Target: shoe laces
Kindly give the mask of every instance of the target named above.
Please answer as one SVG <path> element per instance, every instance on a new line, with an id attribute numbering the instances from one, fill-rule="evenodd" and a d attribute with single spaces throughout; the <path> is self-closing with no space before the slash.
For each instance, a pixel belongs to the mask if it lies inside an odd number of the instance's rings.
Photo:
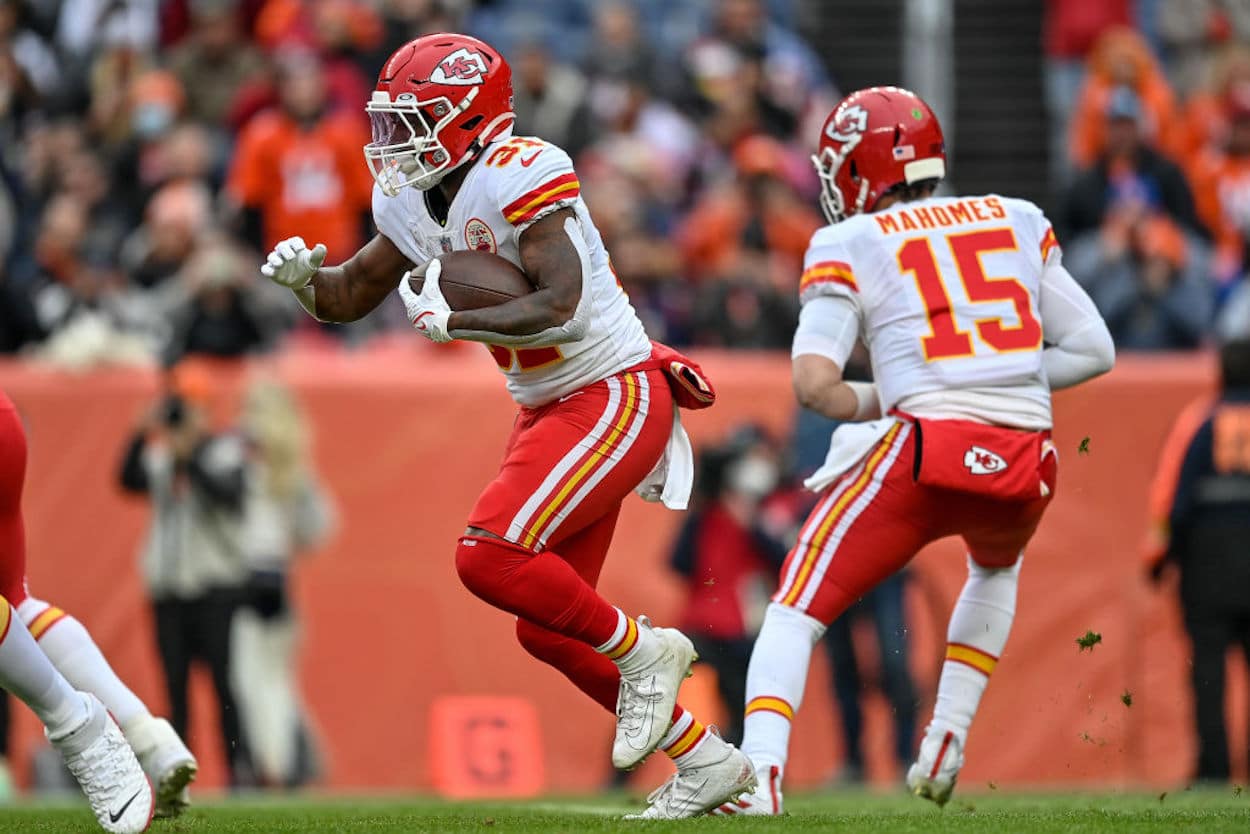
<path id="1" fill-rule="evenodd" d="M 124 787 L 118 777 L 119 765 L 118 761 L 119 745 L 113 735 L 106 730 L 100 739 L 76 755 L 70 757 L 66 764 L 68 768 L 78 781 L 93 794 L 102 798 L 107 802 L 111 802 Z"/>
<path id="2" fill-rule="evenodd" d="M 655 691 L 645 691 L 638 687 L 631 679 L 623 675 L 620 679 L 619 691 L 616 711 L 619 722 L 626 731 L 631 733 L 640 731 L 648 713 L 648 705 L 662 700 L 662 693 Z"/>
<path id="3" fill-rule="evenodd" d="M 681 772 L 676 772 L 669 777 L 665 782 L 651 792 L 647 797 L 647 803 L 653 807 L 665 806 L 673 804 L 675 800 L 674 796 L 678 788 L 681 777 Z"/>

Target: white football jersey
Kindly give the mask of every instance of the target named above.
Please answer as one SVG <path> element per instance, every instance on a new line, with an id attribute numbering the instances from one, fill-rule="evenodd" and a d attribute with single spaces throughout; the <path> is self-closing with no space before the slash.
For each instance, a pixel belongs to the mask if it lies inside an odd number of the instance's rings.
<path id="1" fill-rule="evenodd" d="M 533 222 L 561 208 L 571 208 L 579 219 L 592 264 L 589 288 L 592 295 L 591 317 L 583 339 L 551 347 L 513 349 L 488 345 L 515 401 L 524 406 L 542 405 L 647 360 L 651 352 L 650 340 L 611 269 L 607 252 L 580 193 L 580 185 L 567 152 L 538 138 L 505 136 L 488 146 L 474 163 L 449 208 L 446 223 L 439 223 L 428 209 L 425 192 L 410 187 L 389 198 L 375 185 L 372 212 L 379 231 L 417 265 L 447 252 L 470 249 L 494 253 L 521 267 L 518 242 L 520 234 Z"/>
<path id="2" fill-rule="evenodd" d="M 907 411 L 909 402 L 930 405 L 941 401 L 933 393 L 954 391 L 1002 392 L 1027 401 L 1027 409 L 1049 423 L 1050 395 L 1042 364 L 1043 332 L 1038 301 L 1044 263 L 1060 254 L 1051 226 L 1039 208 L 1025 200 L 989 195 L 974 197 L 936 197 L 898 204 L 880 212 L 859 215 L 816 231 L 807 252 L 800 287 L 802 301 L 829 294 L 852 300 L 859 312 L 860 336 L 870 353 L 883 412 L 897 406 Z M 977 415 L 989 422 L 1002 422 L 996 413 Z"/>

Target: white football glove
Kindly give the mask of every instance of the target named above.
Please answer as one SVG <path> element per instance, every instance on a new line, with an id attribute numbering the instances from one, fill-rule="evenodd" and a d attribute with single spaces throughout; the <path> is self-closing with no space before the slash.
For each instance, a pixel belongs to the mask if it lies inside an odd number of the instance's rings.
<path id="1" fill-rule="evenodd" d="M 441 273 L 441 262 L 436 258 L 417 270 L 405 272 L 399 284 L 398 291 L 404 303 L 409 320 L 416 331 L 435 343 L 444 343 L 451 340 L 447 327 L 449 317 L 452 311 L 442 293 L 439 284 L 439 277 Z M 419 295 L 412 290 L 409 280 L 413 274 L 423 276 L 423 288 Z"/>
<path id="2" fill-rule="evenodd" d="M 309 284 L 313 276 L 323 263 L 327 252 L 326 247 L 319 243 L 309 250 L 302 238 L 297 236 L 286 239 L 277 244 L 261 267 L 260 273 L 274 282 L 295 291 L 301 290 Z"/>

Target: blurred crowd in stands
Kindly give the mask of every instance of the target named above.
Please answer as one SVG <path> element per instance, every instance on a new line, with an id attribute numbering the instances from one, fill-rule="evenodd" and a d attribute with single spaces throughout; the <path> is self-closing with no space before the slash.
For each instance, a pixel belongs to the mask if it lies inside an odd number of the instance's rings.
<path id="1" fill-rule="evenodd" d="M 187 354 L 238 356 L 268 349 L 291 338 L 354 344 L 405 325 L 402 306 L 394 298 L 356 326 L 321 328 L 257 274 L 260 257 L 277 241 L 296 234 L 328 244 L 330 263 L 347 258 L 372 232 L 369 210 L 372 183 L 360 149 L 369 139 L 363 105 L 387 54 L 421 33 L 453 29 L 476 33 L 501 48 L 513 64 L 519 134 L 536 134 L 563 145 L 576 157 L 583 186 L 621 277 L 654 336 L 679 344 L 720 344 L 744 348 L 787 348 L 796 315 L 795 282 L 806 241 L 820 222 L 804 138 L 814 134 L 837 94 L 817 54 L 788 25 L 790 3 L 753 0 L 590 2 L 583 0 L 464 2 L 455 0 L 0 0 L 0 351 L 28 353 L 77 368 L 102 363 L 170 363 Z"/>
<path id="2" fill-rule="evenodd" d="M 1046 95 L 1051 127 L 1051 170 L 1057 190 L 1052 208 L 1068 269 L 1084 284 L 1106 319 L 1119 348 L 1131 350 L 1184 349 L 1250 334 L 1250 284 L 1246 279 L 1250 233 L 1250 3 L 1245 0 L 1101 0 L 1047 0 L 1044 42 Z"/>
<path id="3" fill-rule="evenodd" d="M 363 104 L 385 57 L 407 39 L 433 30 L 467 30 L 499 46 L 513 64 L 519 134 L 537 134 L 569 149 L 619 275 L 652 335 L 675 344 L 785 350 L 796 318 L 795 285 L 805 244 L 822 221 L 815 207 L 816 181 L 807 159 L 821 120 L 838 97 L 836 56 L 822 55 L 799 34 L 799 0 L 0 0 L 0 347 L 78 368 L 103 363 L 170 363 L 187 353 L 236 356 L 267 350 L 290 339 L 355 344 L 404 327 L 395 298 L 355 326 L 322 328 L 256 274 L 262 252 L 293 233 L 328 244 L 331 263 L 348 257 L 372 232 L 369 209 L 371 182 L 359 148 L 369 139 Z M 1050 206 L 1069 268 L 1087 286 L 1123 349 L 1188 349 L 1250 329 L 1250 284 L 1245 279 L 1250 228 L 1250 0 L 1046 0 L 1041 45 L 1052 136 Z"/>

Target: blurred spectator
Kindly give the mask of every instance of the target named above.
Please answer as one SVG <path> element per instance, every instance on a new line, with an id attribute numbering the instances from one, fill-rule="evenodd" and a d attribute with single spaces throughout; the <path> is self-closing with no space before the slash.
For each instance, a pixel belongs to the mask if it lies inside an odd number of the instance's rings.
<path id="1" fill-rule="evenodd" d="M 737 271 L 744 252 L 767 254 L 778 261 L 777 272 L 790 275 L 789 286 L 793 290 L 811 235 L 823 224 L 817 214 L 799 197 L 787 178 L 788 152 L 784 146 L 768 137 L 755 136 L 738 143 L 732 158 L 736 177 L 730 185 L 710 190 L 684 219 L 678 234 L 689 275 L 696 280 L 726 275 Z"/>
<path id="2" fill-rule="evenodd" d="M 1231 44 L 1218 53 L 1212 62 L 1210 71 L 1202 86 L 1191 93 L 1184 105 L 1183 118 L 1182 160 L 1190 169 L 1196 165 L 1205 151 L 1221 149 L 1227 141 L 1229 128 L 1228 107 L 1229 101 L 1238 87 L 1250 86 L 1250 48 L 1240 44 Z"/>
<path id="3" fill-rule="evenodd" d="M 695 337 L 698 342 L 745 349 L 786 349 L 797 321 L 796 282 L 803 255 L 813 232 L 822 225 L 817 215 L 800 199 L 785 178 L 786 150 L 778 142 L 758 135 L 740 143 L 733 154 L 737 173 L 734 183 L 709 191 L 684 220 L 677 233 L 690 279 L 701 280 L 695 315 Z"/>
<path id="4" fill-rule="evenodd" d="M 1132 92 L 1136 100 L 1133 117 L 1145 142 L 1165 152 L 1174 151 L 1178 138 L 1176 128 L 1178 122 L 1173 94 L 1148 47 L 1139 34 L 1129 29 L 1115 27 L 1100 37 L 1089 58 L 1087 75 L 1073 117 L 1071 133 L 1071 158 L 1079 168 L 1097 163 L 1112 142 L 1110 121 L 1106 118 L 1116 98 L 1124 99 L 1124 88 Z"/>
<path id="5" fill-rule="evenodd" d="M 616 80 L 631 80 L 645 88 L 653 88 L 657 56 L 642 34 L 636 9 L 626 2 L 609 0 L 596 5 L 592 38 L 583 61 L 583 70 L 594 82 L 601 79 Z"/>
<path id="6" fill-rule="evenodd" d="M 157 41 L 157 0 L 60 0 L 56 26 L 55 41 L 58 48 L 71 63 L 78 66 L 86 65 L 98 51 L 115 51 L 119 54 L 136 55 L 150 53 Z"/>
<path id="7" fill-rule="evenodd" d="M 1245 0 L 1157 0 L 1156 30 L 1161 41 L 1170 77 L 1175 88 L 1182 96 L 1188 95 L 1206 81 L 1210 74 L 1212 61 L 1220 46 L 1235 41 L 1245 42 L 1250 39 L 1250 3 Z"/>
<path id="8" fill-rule="evenodd" d="M 1155 482 L 1155 525 L 1162 534 L 1160 546 L 1151 553 L 1150 574 L 1158 580 L 1171 565 L 1180 573 L 1180 599 L 1192 647 L 1191 676 L 1198 747 L 1195 777 L 1200 782 L 1227 782 L 1230 777 L 1229 745 L 1225 719 L 1227 649 L 1240 648 L 1250 663 L 1250 565 L 1245 546 L 1250 539 L 1250 341 L 1243 340 L 1226 343 L 1220 350 L 1221 382 L 1218 401 L 1187 413 L 1172 431 L 1162 456 Z M 1250 749 L 1244 738 L 1239 751 Z"/>
<path id="9" fill-rule="evenodd" d="M 788 347 L 797 323 L 797 303 L 788 295 L 749 277 L 740 277 L 706 284 L 699 289 L 694 312 L 693 331 L 694 341 L 699 344 L 742 350 L 783 350 Z M 757 273 L 764 265 L 757 262 L 752 267 Z"/>
<path id="10" fill-rule="evenodd" d="M 362 59 L 370 74 L 381 68 L 389 56 L 405 43 L 423 34 L 438 32 L 456 31 L 460 24 L 450 8 L 459 4 L 452 0 L 381 0 L 378 11 L 381 17 L 381 38 L 376 48 Z"/>
<path id="11" fill-rule="evenodd" d="M 537 135 L 565 149 L 572 156 L 576 157 L 589 142 L 590 115 L 587 95 L 589 86 L 585 77 L 573 67 L 556 62 L 547 48 L 535 41 L 522 46 L 512 63 L 513 73 L 514 108 L 517 115 L 515 131 L 518 135 Z"/>
<path id="12" fill-rule="evenodd" d="M 1164 213 L 1191 232 L 1202 233 L 1189 187 L 1180 168 L 1150 145 L 1142 129 L 1143 110 L 1141 101 L 1131 89 L 1119 86 L 1107 99 L 1104 113 L 1100 120 L 1105 126 L 1105 139 L 1093 164 L 1081 173 L 1067 189 L 1062 214 L 1064 239 L 1100 227 L 1109 215 L 1127 211 L 1137 214 L 1150 210 Z"/>
<path id="13" fill-rule="evenodd" d="M 381 65 L 361 67 L 361 57 L 374 51 L 383 38 L 382 22 L 374 10 L 375 3 L 359 0 L 267 0 L 256 21 L 256 33 L 261 45 L 277 55 L 309 53 L 316 56 L 320 63 L 326 110 L 347 110 L 363 118 L 363 108 Z M 279 78 L 280 87 L 285 85 L 285 79 Z"/>
<path id="14" fill-rule="evenodd" d="M 44 41 L 26 26 L 28 14 L 24 0 L 0 0 L 0 121 L 11 124 L 39 106 L 42 100 L 55 93 L 60 77 L 56 56 Z"/>
<path id="15" fill-rule="evenodd" d="M 1195 238 L 1187 239 L 1181 228 L 1163 216 L 1123 211 L 1110 215 L 1102 230 L 1077 239 L 1065 249 L 1065 264 L 1090 295 L 1105 320 L 1117 346 L 1129 350 L 1161 350 L 1198 348 L 1212 324 L 1213 292 L 1206 246 Z"/>
<path id="16" fill-rule="evenodd" d="M 191 663 L 201 661 L 208 666 L 217 698 L 219 727 L 231 786 L 239 784 L 246 754 L 230 680 L 231 623 L 247 577 L 242 540 L 247 458 L 244 442 L 238 434 L 213 432 L 204 409 L 213 384 L 206 369 L 185 365 L 173 372 L 171 388 L 154 402 L 129 439 L 118 475 L 122 490 L 147 497 L 153 507 L 142 558 L 142 572 L 153 607 L 156 637 L 171 711 L 171 722 L 180 736 L 188 737 L 188 682 Z"/>
<path id="17" fill-rule="evenodd" d="M 107 150 L 114 161 L 114 187 L 111 198 L 125 211 L 126 221 L 132 225 L 139 223 L 146 201 L 157 188 L 174 175 L 169 170 L 168 151 L 172 141 L 186 141 L 182 137 L 203 129 L 189 126 L 177 128 L 186 100 L 182 85 L 172 73 L 162 70 L 144 72 L 132 80 L 112 125 L 106 130 Z"/>
<path id="18" fill-rule="evenodd" d="M 1223 121 L 1227 126 L 1227 137 L 1222 146 L 1208 149 L 1197 160 L 1193 174 L 1195 195 L 1199 213 L 1206 226 L 1214 232 L 1217 255 L 1216 274 L 1221 286 L 1227 286 L 1247 269 L 1246 242 L 1250 234 L 1250 80 L 1230 89 L 1224 103 Z"/>
<path id="19" fill-rule="evenodd" d="M 34 307 L 28 294 L 22 290 L 14 287 L 14 282 L 7 276 L 0 272 L 0 354 L 9 354 L 16 353 L 40 341 L 47 334 L 40 324 Z"/>
<path id="20" fill-rule="evenodd" d="M 176 303 L 171 313 L 172 333 L 164 355 L 165 364 L 170 365 L 189 355 L 235 358 L 264 349 L 290 322 L 289 305 L 272 305 L 270 291 L 255 273 L 254 263 L 225 240 L 215 239 L 203 243 L 187 262 L 180 276 L 185 299 Z"/>
<path id="21" fill-rule="evenodd" d="M 247 387 L 241 421 L 242 430 L 252 450 L 242 543 L 250 577 L 245 600 L 234 618 L 232 669 L 242 722 L 257 776 L 263 786 L 292 787 L 307 783 L 317 774 L 319 756 L 300 693 L 296 669 L 299 623 L 287 586 L 292 560 L 324 541 L 333 518 L 323 489 L 312 468 L 308 422 L 288 389 L 272 379 L 258 378 Z"/>
<path id="22" fill-rule="evenodd" d="M 39 352 L 45 359 L 68 367 L 85 368 L 97 363 L 146 363 L 152 358 L 151 344 L 143 337 L 128 311 L 124 294 L 124 278 L 101 252 L 88 245 L 88 216 L 82 203 L 66 194 L 52 198 L 43 214 L 33 252 L 34 273 L 20 288 L 30 300 L 30 309 L 22 304 L 14 314 L 23 324 L 25 341 L 36 338 L 43 342 Z M 33 323 L 25 318 L 33 308 Z"/>
<path id="23" fill-rule="evenodd" d="M 327 244 L 329 263 L 337 263 L 355 252 L 364 243 L 374 181 L 362 159 L 362 147 L 370 140 L 360 113 L 327 113 L 325 80 L 318 60 L 306 53 L 285 55 L 281 68 L 281 109 L 255 117 L 241 133 L 227 184 L 227 193 L 243 213 L 245 238 L 260 252 L 271 248 L 280 240 L 296 235 Z"/>
<path id="24" fill-rule="evenodd" d="M 681 628 L 695 644 L 700 659 L 714 668 L 727 720 L 722 733 L 725 739 L 738 744 L 742 731 L 742 710 L 746 700 L 746 673 L 752 647 L 772 588 L 772 577 L 779 563 L 770 562 L 770 553 L 757 532 L 762 505 L 778 486 L 781 469 L 777 445 L 763 429 L 750 425 L 739 427 L 723 445 L 705 451 L 700 466 L 700 501 L 695 511 L 687 516 L 670 558 L 671 567 L 687 582 L 687 598 Z"/>
<path id="25" fill-rule="evenodd" d="M 225 125 L 228 113 L 238 91 L 246 82 L 257 77 L 263 68 L 262 58 L 254 46 L 240 37 L 234 0 L 194 0 L 191 4 L 191 27 L 188 37 L 169 52 L 167 62 L 170 69 L 180 80 L 187 95 L 186 113 L 194 120 L 219 128 Z"/>
<path id="26" fill-rule="evenodd" d="M 212 216 L 211 196 L 203 186 L 179 181 L 163 187 L 148 204 L 144 223 L 132 234 L 123 247 L 122 261 L 128 272 L 131 285 L 147 291 L 159 287 L 183 269 L 194 250 L 198 240 L 208 229 Z"/>
<path id="27" fill-rule="evenodd" d="M 822 122 L 837 100 L 837 94 L 818 56 L 797 34 L 768 19 L 767 11 L 761 0 L 716 0 L 709 34 L 690 45 L 685 58 L 686 71 L 695 103 L 714 108 L 733 98 L 754 97 L 761 119 L 760 126 L 777 136 L 815 136 Z"/>
<path id="28" fill-rule="evenodd" d="M 1132 19 L 1132 0 L 1103 0 L 1097 3 L 1086 0 L 1046 0 L 1044 14 L 1045 92 L 1050 128 L 1050 158 L 1052 170 L 1065 179 L 1070 170 L 1068 146 L 1071 117 L 1085 78 L 1086 60 L 1099 36 L 1112 26 L 1128 26 Z"/>

